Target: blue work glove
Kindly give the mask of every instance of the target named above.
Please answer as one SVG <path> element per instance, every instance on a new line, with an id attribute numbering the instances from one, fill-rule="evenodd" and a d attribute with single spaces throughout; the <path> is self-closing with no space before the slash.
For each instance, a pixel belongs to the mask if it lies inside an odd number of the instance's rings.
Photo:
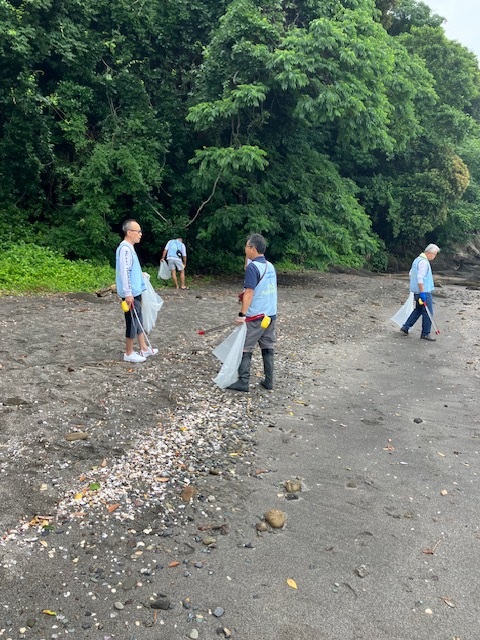
<path id="1" fill-rule="evenodd" d="M 419 299 L 422 300 L 423 303 L 426 303 L 427 299 L 427 294 L 424 292 L 420 292 L 419 295 Z"/>

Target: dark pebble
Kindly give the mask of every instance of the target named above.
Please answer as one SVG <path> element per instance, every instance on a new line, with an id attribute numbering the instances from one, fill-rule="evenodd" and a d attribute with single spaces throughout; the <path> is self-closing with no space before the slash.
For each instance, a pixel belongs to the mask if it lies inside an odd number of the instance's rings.
<path id="1" fill-rule="evenodd" d="M 166 598 L 160 598 L 151 603 L 151 608 L 153 609 L 168 610 L 170 607 L 170 599 L 165 597 Z"/>
<path id="2" fill-rule="evenodd" d="M 124 582 L 123 587 L 124 590 L 126 591 L 131 589 L 135 587 L 136 585 L 136 578 L 132 577 L 127 577 Z"/>

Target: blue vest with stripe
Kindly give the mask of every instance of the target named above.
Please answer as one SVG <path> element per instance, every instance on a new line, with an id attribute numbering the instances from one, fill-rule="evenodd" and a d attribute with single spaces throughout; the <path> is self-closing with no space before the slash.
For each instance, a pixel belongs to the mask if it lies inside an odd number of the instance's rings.
<path id="1" fill-rule="evenodd" d="M 265 271 L 265 263 L 253 263 L 259 272 L 260 276 L 265 272 L 265 274 L 255 288 L 252 301 L 246 315 L 248 317 L 263 314 L 272 317 L 276 316 L 277 312 L 277 282 L 275 269 L 271 263 L 267 261 Z"/>

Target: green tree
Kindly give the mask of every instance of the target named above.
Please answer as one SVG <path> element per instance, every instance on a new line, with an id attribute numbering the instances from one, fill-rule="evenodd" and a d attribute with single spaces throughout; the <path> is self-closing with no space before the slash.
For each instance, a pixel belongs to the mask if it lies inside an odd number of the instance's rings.
<path id="1" fill-rule="evenodd" d="M 365 157 L 376 153 L 391 154 L 405 146 L 421 129 L 414 102 L 432 100 L 431 78 L 422 64 L 409 59 L 405 48 L 391 38 L 376 20 L 375 4 L 367 0 L 355 2 L 296 2 L 294 21 L 287 23 L 278 3 L 235 0 L 230 4 L 205 52 L 198 93 L 203 99 L 191 108 L 188 118 L 202 134 L 203 147 L 192 162 L 199 167 L 195 185 L 204 192 L 208 207 L 203 210 L 200 237 L 214 241 L 216 236 L 224 243 L 226 233 L 239 247 L 244 231 L 255 229 L 274 234 L 273 251 L 303 264 L 324 266 L 332 261 L 358 265 L 376 249 L 376 240 L 370 229 L 370 222 L 357 198 L 355 184 L 339 170 L 361 154 Z"/>

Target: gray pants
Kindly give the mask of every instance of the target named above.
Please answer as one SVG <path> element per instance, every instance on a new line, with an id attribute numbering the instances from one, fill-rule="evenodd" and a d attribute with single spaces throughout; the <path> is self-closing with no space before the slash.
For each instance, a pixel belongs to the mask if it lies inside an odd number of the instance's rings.
<path id="1" fill-rule="evenodd" d="M 247 332 L 243 352 L 252 352 L 256 344 L 258 343 L 261 349 L 272 349 L 276 341 L 275 328 L 276 319 L 272 319 L 270 324 L 265 330 L 261 326 L 262 319 L 257 320 L 246 323 L 247 327 Z"/>

